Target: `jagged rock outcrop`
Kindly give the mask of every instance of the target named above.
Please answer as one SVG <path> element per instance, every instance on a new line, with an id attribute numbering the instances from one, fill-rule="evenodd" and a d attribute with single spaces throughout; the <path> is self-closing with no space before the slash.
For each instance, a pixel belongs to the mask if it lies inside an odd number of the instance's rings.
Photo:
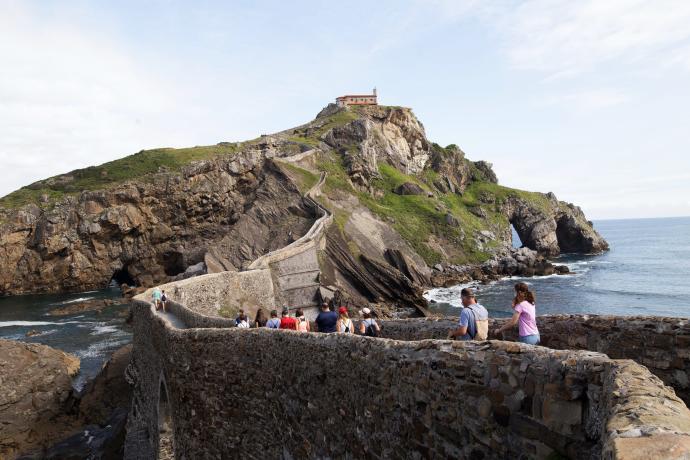
<path id="1" fill-rule="evenodd" d="M 0 340 L 0 458 L 12 458 L 26 449 L 46 444 L 56 440 L 70 429 L 70 420 L 64 420 L 66 412 L 74 401 L 71 379 L 79 370 L 79 358 L 43 345 Z"/>
<path id="2" fill-rule="evenodd" d="M 570 272 L 567 266 L 554 264 L 547 260 L 544 255 L 526 247 L 513 248 L 502 251 L 483 263 L 479 264 L 458 265 L 454 264 L 438 265 L 431 275 L 430 285 L 447 287 L 472 281 L 492 281 L 508 276 L 543 276 L 557 274 L 566 274 Z"/>
<path id="3" fill-rule="evenodd" d="M 350 294 L 359 294 L 364 299 L 353 298 L 354 305 L 365 305 L 369 302 L 374 303 L 384 302 L 412 310 L 417 310 L 426 306 L 426 302 L 422 296 L 421 285 L 415 283 L 414 277 L 408 277 L 400 270 L 390 263 L 362 254 L 356 259 L 351 253 L 342 237 L 336 231 L 328 231 L 327 236 L 326 253 L 341 275 L 340 279 Z M 408 260 L 404 260 L 408 270 L 421 278 L 416 269 L 409 267 L 415 265 Z M 393 255 L 403 261 L 402 256 L 398 253 Z"/>
<path id="4" fill-rule="evenodd" d="M 51 292 L 104 288 L 112 278 L 119 283 L 150 285 L 168 280 L 184 272 L 189 267 L 204 261 L 205 254 L 213 247 L 234 264 L 240 266 L 269 251 L 283 246 L 308 229 L 314 219 L 303 205 L 300 193 L 268 160 L 275 153 L 250 149 L 233 157 L 224 157 L 192 163 L 178 172 L 161 172 L 146 180 L 128 183 L 107 190 L 86 192 L 65 198 L 51 209 L 42 209 L 32 204 L 14 211 L 0 227 L 0 256 L 5 263 L 0 268 L 0 294 L 15 294 L 25 292 Z"/>
<path id="5" fill-rule="evenodd" d="M 503 204 L 502 211 L 515 228 L 523 245 L 548 256 L 554 256 L 563 253 L 595 253 L 607 250 L 609 245 L 594 229 L 591 222 L 587 221 L 581 209 L 571 204 L 558 201 L 554 194 L 547 194 L 548 201 L 545 206 L 539 207 L 523 199 L 517 198 L 511 198 Z"/>
<path id="6" fill-rule="evenodd" d="M 371 179 L 379 177 L 378 162 L 385 162 L 408 174 L 418 174 L 423 170 L 431 153 L 431 147 L 426 137 L 423 125 L 419 122 L 410 109 L 397 107 L 369 106 L 360 109 L 361 117 L 341 127 L 337 127 L 326 133 L 323 139 L 328 145 L 339 150 L 343 156 L 352 182 L 363 187 L 369 187 Z"/>

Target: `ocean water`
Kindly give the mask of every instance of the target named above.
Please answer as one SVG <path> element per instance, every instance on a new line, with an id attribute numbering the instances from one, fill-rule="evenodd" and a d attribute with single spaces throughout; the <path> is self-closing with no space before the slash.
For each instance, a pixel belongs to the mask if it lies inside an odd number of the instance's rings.
<path id="1" fill-rule="evenodd" d="M 78 356 L 81 361 L 81 369 L 74 381 L 75 388 L 81 389 L 86 381 L 96 375 L 104 363 L 114 351 L 131 341 L 131 330 L 125 323 L 128 306 L 117 287 L 108 289 L 71 294 L 29 295 L 6 297 L 0 297 L 0 338 L 44 344 Z M 52 316 L 48 314 L 53 309 L 92 299 L 115 299 L 115 305 L 106 307 L 99 312 L 91 311 L 62 316 Z M 29 331 L 36 331 L 38 335 L 26 336 Z"/>
<path id="2" fill-rule="evenodd" d="M 484 285 L 471 285 L 477 290 L 479 302 L 487 308 L 492 316 L 505 317 L 512 315 L 511 302 L 514 295 L 513 286 L 518 281 L 527 282 L 536 293 L 537 314 L 581 314 L 652 315 L 680 317 L 690 317 L 690 217 L 674 218 L 594 221 L 595 227 L 610 244 L 611 250 L 601 255 L 566 255 L 553 259 L 554 263 L 567 265 L 573 274 L 528 278 L 513 277 Z M 460 302 L 459 293 L 464 285 L 443 289 L 432 289 L 425 294 L 426 299 L 437 302 L 430 305 L 432 311 L 454 316 L 459 315 Z"/>

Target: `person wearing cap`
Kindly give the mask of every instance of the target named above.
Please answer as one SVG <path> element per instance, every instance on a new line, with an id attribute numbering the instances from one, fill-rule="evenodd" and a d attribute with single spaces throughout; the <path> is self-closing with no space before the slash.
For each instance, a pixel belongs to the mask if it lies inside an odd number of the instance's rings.
<path id="1" fill-rule="evenodd" d="M 348 312 L 346 307 L 341 306 L 338 311 L 339 317 L 337 321 L 336 330 L 342 333 L 354 333 L 354 329 L 353 326 L 352 321 L 348 316 Z"/>
<path id="2" fill-rule="evenodd" d="M 378 337 L 380 332 L 380 328 L 376 321 L 372 318 L 371 309 L 364 307 L 360 313 L 364 319 L 360 323 L 359 330 L 360 334 L 372 337 Z"/>
<path id="3" fill-rule="evenodd" d="M 465 341 L 470 340 L 486 340 L 488 336 L 488 311 L 481 305 L 476 302 L 476 298 L 472 289 L 468 288 L 463 288 L 461 292 L 461 300 L 463 307 L 461 311 L 457 328 L 449 333 L 448 338 Z"/>
<path id="4" fill-rule="evenodd" d="M 289 311 L 286 307 L 282 312 L 282 315 L 280 323 L 280 329 L 284 329 L 297 330 L 297 320 L 294 318 L 289 316 Z"/>
<path id="5" fill-rule="evenodd" d="M 321 307 L 321 310 L 317 317 L 315 321 L 318 332 L 327 333 L 331 333 L 336 332 L 336 329 L 339 317 L 338 313 L 334 311 L 330 311 L 328 303 L 324 302 Z"/>

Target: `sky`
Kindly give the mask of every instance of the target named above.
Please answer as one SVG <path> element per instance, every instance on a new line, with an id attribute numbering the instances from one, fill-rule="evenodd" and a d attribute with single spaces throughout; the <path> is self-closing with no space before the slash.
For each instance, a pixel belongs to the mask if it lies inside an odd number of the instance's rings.
<path id="1" fill-rule="evenodd" d="M 556 194 L 560 199 L 578 204 L 591 219 L 653 217 L 690 215 L 690 2 L 685 0 L 551 0 L 501 1 L 445 0 L 181 2 L 171 1 L 0 1 L 0 196 L 43 178 L 116 159 L 147 148 L 195 146 L 250 139 L 307 122 L 338 95 L 369 92 L 375 85 L 381 104 L 411 107 L 424 125 L 429 139 L 443 145 L 457 143 L 471 159 L 492 162 L 501 185 Z"/>

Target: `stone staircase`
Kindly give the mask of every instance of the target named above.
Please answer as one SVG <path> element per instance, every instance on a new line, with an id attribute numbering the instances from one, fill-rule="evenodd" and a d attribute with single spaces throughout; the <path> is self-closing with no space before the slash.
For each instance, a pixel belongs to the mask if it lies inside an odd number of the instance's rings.
<path id="1" fill-rule="evenodd" d="M 318 251 L 325 243 L 324 235 L 327 228 L 333 220 L 332 214 L 317 202 L 314 198 L 320 191 L 326 177 L 326 173 L 322 173 L 318 182 L 304 196 L 306 204 L 312 208 L 319 217 L 306 234 L 289 245 L 258 258 L 249 266 L 249 270 L 266 268 L 270 269 L 273 284 L 277 307 L 285 307 L 291 310 L 298 308 L 309 309 L 318 307 L 320 282 L 320 268 L 318 260 Z"/>

